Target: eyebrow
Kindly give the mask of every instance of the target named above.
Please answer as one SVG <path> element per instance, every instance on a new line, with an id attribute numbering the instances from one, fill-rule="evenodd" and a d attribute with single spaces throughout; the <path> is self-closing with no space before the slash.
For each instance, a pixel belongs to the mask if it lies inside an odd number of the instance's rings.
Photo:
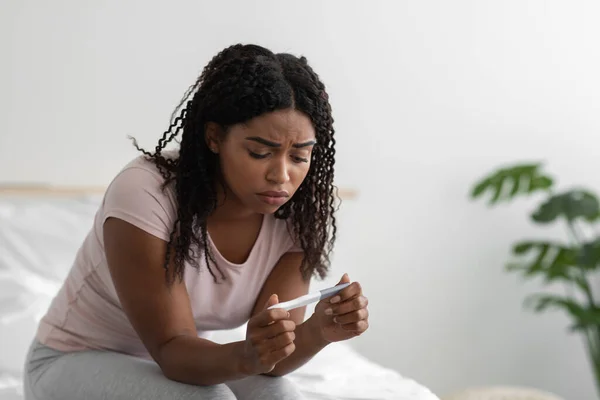
<path id="1" fill-rule="evenodd" d="M 254 141 L 256 142 L 267 146 L 276 148 L 281 147 L 281 144 L 264 139 L 260 137 L 246 137 L 246 140 Z M 310 146 L 316 144 L 316 140 L 312 140 L 307 142 L 301 143 L 296 143 L 292 145 L 295 148 L 301 148 Z"/>

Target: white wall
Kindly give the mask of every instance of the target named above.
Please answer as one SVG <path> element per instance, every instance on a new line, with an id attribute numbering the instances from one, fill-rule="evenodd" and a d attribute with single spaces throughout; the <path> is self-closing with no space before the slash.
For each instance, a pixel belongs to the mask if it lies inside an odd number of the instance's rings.
<path id="1" fill-rule="evenodd" d="M 500 164 L 520 160 L 546 160 L 562 185 L 583 184 L 598 189 L 600 85 L 600 53 L 598 49 L 600 6 L 592 1 L 358 1 L 229 1 L 6 1 L 0 2 L 0 182 L 42 181 L 65 184 L 104 184 L 135 153 L 125 136 L 134 134 L 145 147 L 152 147 L 166 126 L 173 106 L 212 55 L 232 42 L 256 42 L 276 50 L 305 54 L 328 85 L 335 113 L 338 142 L 338 184 L 360 189 L 360 199 L 347 203 L 342 212 L 340 239 L 335 261 L 335 278 L 345 270 L 362 282 L 371 301 L 371 332 L 355 341 L 357 348 L 377 361 L 418 380 L 442 394 L 473 384 L 522 384 L 551 390 L 569 399 L 597 399 L 580 337 L 565 333 L 569 321 L 561 314 L 534 315 L 521 309 L 522 297 L 540 287 L 502 271 L 511 242 L 537 232 L 525 219 L 532 201 L 488 212 L 483 204 L 470 203 L 466 196 L 476 178 Z"/>

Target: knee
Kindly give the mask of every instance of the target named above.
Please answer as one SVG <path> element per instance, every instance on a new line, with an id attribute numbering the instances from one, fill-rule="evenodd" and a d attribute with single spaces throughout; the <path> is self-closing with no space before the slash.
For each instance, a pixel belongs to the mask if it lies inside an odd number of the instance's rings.
<path id="1" fill-rule="evenodd" d="M 195 386 L 190 393 L 186 396 L 182 396 L 180 400 L 202 400 L 206 399 L 223 400 L 237 400 L 236 396 L 225 384 L 213 385 L 215 386 L 205 387 Z M 170 397 L 174 399 L 180 399 L 180 397 Z"/>
<path id="2" fill-rule="evenodd" d="M 285 377 L 271 377 L 259 375 L 241 379 L 241 380 L 228 383 L 228 384 L 237 397 L 237 399 L 244 400 L 272 399 L 289 400 L 299 400 L 304 399 L 304 397 L 295 383 Z"/>
<path id="3" fill-rule="evenodd" d="M 264 377 L 271 381 L 273 393 L 274 392 L 279 394 L 278 399 L 293 400 L 300 400 L 304 398 L 297 385 L 289 379 L 285 377 Z"/>

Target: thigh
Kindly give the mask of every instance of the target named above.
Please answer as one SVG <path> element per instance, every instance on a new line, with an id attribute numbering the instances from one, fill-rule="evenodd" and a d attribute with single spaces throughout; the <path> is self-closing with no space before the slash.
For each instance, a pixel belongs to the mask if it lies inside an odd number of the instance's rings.
<path id="1" fill-rule="evenodd" d="M 299 400 L 305 398 L 294 383 L 284 377 L 272 377 L 261 375 L 257 375 L 226 383 L 233 392 L 238 400 L 266 400 L 270 399 L 287 400 Z"/>
<path id="2" fill-rule="evenodd" d="M 170 380 L 165 377 L 156 363 L 127 355 L 112 352 L 84 351 L 83 352 L 65 353 L 51 359 L 47 357 L 45 364 L 38 364 L 27 376 L 26 400 L 142 400 L 157 400 L 161 399 L 178 400 L 230 400 L 237 399 L 226 385 L 202 386 L 190 385 Z"/>

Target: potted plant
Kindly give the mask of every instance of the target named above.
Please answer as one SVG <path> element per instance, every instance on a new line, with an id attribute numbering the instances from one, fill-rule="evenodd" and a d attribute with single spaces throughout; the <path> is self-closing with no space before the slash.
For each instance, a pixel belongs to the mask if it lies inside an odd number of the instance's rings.
<path id="1" fill-rule="evenodd" d="M 527 279 L 536 277 L 547 283 L 561 283 L 567 286 L 567 294 L 563 296 L 549 293 L 539 293 L 526 297 L 524 304 L 535 312 L 541 312 L 554 308 L 566 312 L 572 321 L 571 330 L 581 333 L 585 342 L 587 353 L 593 369 L 597 391 L 600 395 L 600 304 L 596 301 L 590 278 L 600 267 L 600 233 L 592 234 L 594 226 L 600 221 L 600 206 L 597 196 L 591 191 L 584 188 L 574 188 L 558 192 L 553 190 L 554 179 L 543 172 L 541 163 L 529 163 L 500 168 L 481 178 L 473 187 L 470 194 L 471 199 L 482 199 L 487 194 L 491 194 L 488 201 L 489 206 L 493 206 L 536 193 L 544 197 L 536 210 L 531 213 L 530 218 L 534 223 L 542 225 L 562 223 L 566 231 L 566 241 L 543 239 L 526 239 L 515 243 L 512 247 L 513 260 L 505 265 L 508 271 L 518 273 Z"/>

